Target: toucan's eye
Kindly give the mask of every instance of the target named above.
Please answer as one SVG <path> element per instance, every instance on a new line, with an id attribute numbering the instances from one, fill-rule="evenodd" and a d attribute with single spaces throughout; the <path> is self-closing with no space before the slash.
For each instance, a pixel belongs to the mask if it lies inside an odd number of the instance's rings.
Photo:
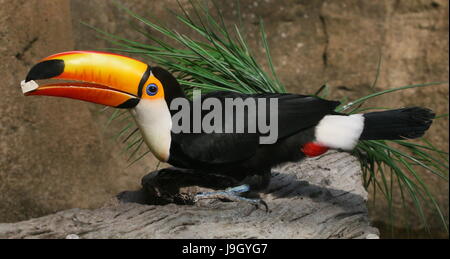
<path id="1" fill-rule="evenodd" d="M 146 89 L 146 91 L 149 96 L 153 96 L 157 94 L 158 90 L 158 86 L 157 85 L 152 83 L 153 84 L 149 84 Z"/>

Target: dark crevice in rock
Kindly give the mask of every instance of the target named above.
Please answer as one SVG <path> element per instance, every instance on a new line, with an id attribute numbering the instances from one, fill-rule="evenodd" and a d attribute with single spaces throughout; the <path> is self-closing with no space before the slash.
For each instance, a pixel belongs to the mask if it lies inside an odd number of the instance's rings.
<path id="1" fill-rule="evenodd" d="M 35 37 L 27 43 L 22 49 L 22 50 L 15 55 L 15 57 L 19 60 L 23 61 L 23 58 L 27 51 L 31 49 L 34 44 L 39 40 L 39 37 Z"/>
<path id="2" fill-rule="evenodd" d="M 323 63 L 325 70 L 328 65 L 328 56 L 329 38 L 328 31 L 326 21 L 324 16 L 320 14 L 319 18 L 321 22 L 323 31 L 325 36 L 325 43 L 324 50 L 322 56 Z"/>

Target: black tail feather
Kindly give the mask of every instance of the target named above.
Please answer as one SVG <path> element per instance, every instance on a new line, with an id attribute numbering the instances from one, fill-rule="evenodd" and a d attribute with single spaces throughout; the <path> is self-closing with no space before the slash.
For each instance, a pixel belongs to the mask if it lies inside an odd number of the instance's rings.
<path id="1" fill-rule="evenodd" d="M 435 116 L 434 112 L 428 109 L 419 107 L 410 107 L 401 109 L 378 112 L 374 112 L 365 114 L 364 127 L 360 140 L 388 140 L 411 139 L 418 138 L 424 135 L 425 131 L 429 129 Z"/>

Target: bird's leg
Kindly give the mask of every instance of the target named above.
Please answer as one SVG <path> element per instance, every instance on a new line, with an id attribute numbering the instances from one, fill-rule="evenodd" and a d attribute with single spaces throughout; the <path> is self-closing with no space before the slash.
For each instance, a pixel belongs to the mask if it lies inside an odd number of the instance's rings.
<path id="1" fill-rule="evenodd" d="M 236 187 L 228 188 L 222 191 L 197 193 L 194 197 L 194 202 L 204 199 L 221 199 L 231 201 L 241 201 L 249 203 L 254 205 L 258 207 L 262 204 L 265 208 L 267 213 L 268 207 L 265 201 L 259 198 L 250 197 L 250 195 L 254 195 L 257 193 L 249 191 L 256 191 L 265 189 L 269 185 L 271 176 L 271 169 L 267 169 L 251 174 L 243 174 L 241 170 L 234 171 L 235 175 L 234 176 L 235 180 L 238 176 L 247 175 L 243 178 L 241 178 L 238 181 L 240 185 Z M 229 175 L 234 172 L 228 172 Z"/>
<path id="2" fill-rule="evenodd" d="M 117 196 L 120 201 L 125 202 L 131 202 L 143 204 L 157 204 L 161 205 L 170 203 L 183 204 L 193 204 L 202 199 L 219 199 L 231 201 L 243 201 L 257 206 L 262 205 L 268 210 L 267 204 L 261 199 L 250 197 L 250 195 L 257 193 L 249 192 L 263 189 L 268 185 L 270 178 L 270 170 L 262 174 L 249 175 L 243 178 L 238 178 L 234 175 L 216 174 L 195 170 L 170 167 L 151 172 L 142 178 L 142 189 L 135 191 L 126 191 L 121 193 Z M 211 192 L 202 192 L 203 188 L 218 190 L 224 189 L 226 190 Z M 195 187 L 187 191 L 185 187 Z M 230 186 L 236 186 L 238 187 L 226 188 Z"/>
<path id="3" fill-rule="evenodd" d="M 171 202 L 179 204 L 191 204 L 195 203 L 194 198 L 194 194 L 199 191 L 198 189 L 202 187 L 210 189 L 220 189 L 237 183 L 233 180 L 223 176 L 211 174 L 206 174 L 195 170 L 170 167 L 171 168 L 166 168 L 145 176 L 142 180 L 142 186 L 152 197 L 156 197 L 156 200 L 163 204 Z M 182 187 L 197 186 L 197 190 L 192 193 L 191 191 L 187 192 L 182 191 Z"/>
<path id="4" fill-rule="evenodd" d="M 228 188 L 222 191 L 209 192 L 205 192 L 199 193 L 194 196 L 194 202 L 198 202 L 199 200 L 206 199 L 222 199 L 232 201 L 241 201 L 249 203 L 254 205 L 258 207 L 262 204 L 265 208 L 267 213 L 268 207 L 265 201 L 261 199 L 257 199 L 247 198 L 239 195 L 246 193 L 250 191 L 250 187 L 247 183 L 239 186 L 235 187 Z"/>

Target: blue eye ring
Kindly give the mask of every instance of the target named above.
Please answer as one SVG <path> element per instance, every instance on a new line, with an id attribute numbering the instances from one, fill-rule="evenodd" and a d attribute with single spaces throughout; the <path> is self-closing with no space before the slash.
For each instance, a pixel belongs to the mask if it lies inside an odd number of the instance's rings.
<path id="1" fill-rule="evenodd" d="M 152 83 L 153 84 L 150 84 L 146 87 L 146 91 L 149 96 L 153 96 L 157 94 L 158 90 L 158 86 L 157 85 Z"/>

